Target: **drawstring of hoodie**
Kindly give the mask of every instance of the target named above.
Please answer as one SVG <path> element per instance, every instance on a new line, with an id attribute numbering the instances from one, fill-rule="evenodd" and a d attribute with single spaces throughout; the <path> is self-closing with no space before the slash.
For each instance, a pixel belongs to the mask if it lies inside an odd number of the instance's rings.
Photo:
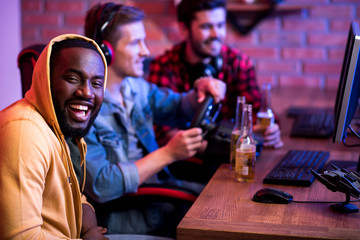
<path id="1" fill-rule="evenodd" d="M 87 145 L 85 143 L 83 138 L 80 139 L 76 138 L 76 142 L 79 149 L 80 149 L 80 153 L 81 161 L 80 166 L 84 167 L 83 168 L 83 179 L 81 189 L 82 194 L 84 191 L 85 182 L 86 178 L 86 162 L 85 158 L 87 149 Z"/>

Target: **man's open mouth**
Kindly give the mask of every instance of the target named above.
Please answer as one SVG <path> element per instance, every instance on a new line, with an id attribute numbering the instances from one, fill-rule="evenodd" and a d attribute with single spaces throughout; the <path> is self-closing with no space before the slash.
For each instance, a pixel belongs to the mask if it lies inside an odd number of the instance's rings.
<path id="1" fill-rule="evenodd" d="M 76 104 L 71 104 L 67 106 L 69 106 L 70 112 L 69 110 L 70 117 L 79 122 L 81 122 L 86 121 L 89 117 L 91 111 L 90 111 L 88 106 Z"/>

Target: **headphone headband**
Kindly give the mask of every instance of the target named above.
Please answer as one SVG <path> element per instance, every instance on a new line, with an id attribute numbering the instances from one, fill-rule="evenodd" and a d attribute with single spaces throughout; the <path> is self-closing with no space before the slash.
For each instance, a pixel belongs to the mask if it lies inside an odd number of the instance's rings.
<path id="1" fill-rule="evenodd" d="M 104 3 L 106 4 L 102 4 L 98 11 L 97 18 L 97 23 L 96 27 L 94 31 L 94 35 L 93 39 L 97 42 L 104 54 L 108 65 L 112 63 L 114 57 L 113 52 L 113 50 L 111 44 L 107 41 L 103 39 L 103 34 L 106 28 L 110 25 L 112 20 L 117 12 L 118 11 L 114 11 L 113 7 L 118 5 L 111 3 Z M 107 11 L 111 11 L 109 16 L 107 17 L 105 21 L 103 21 L 103 18 Z"/>
<path id="2" fill-rule="evenodd" d="M 103 40 L 103 33 L 106 28 L 109 24 L 114 16 L 116 12 L 112 11 L 111 10 L 111 14 L 107 17 L 105 21 L 103 20 L 104 16 L 115 4 L 113 3 L 105 3 L 100 6 L 97 13 L 96 22 L 96 27 L 94 30 L 94 35 L 93 39 L 100 42 Z"/>

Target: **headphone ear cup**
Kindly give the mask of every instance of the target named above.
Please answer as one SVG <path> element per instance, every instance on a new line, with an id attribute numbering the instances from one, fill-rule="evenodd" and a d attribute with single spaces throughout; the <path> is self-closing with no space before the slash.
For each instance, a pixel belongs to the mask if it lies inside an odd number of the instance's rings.
<path id="1" fill-rule="evenodd" d="M 218 57 L 214 57 L 212 60 L 212 65 L 216 70 L 216 76 L 217 76 L 221 69 L 223 65 L 223 60 L 221 56 L 216 56 Z"/>
<path id="2" fill-rule="evenodd" d="M 217 57 L 212 58 L 211 62 L 209 64 L 205 64 L 204 67 L 203 72 L 203 76 L 209 76 L 218 77 L 218 75 L 223 65 L 223 60 L 221 56 L 217 56 Z"/>
<path id="3" fill-rule="evenodd" d="M 211 64 L 208 64 L 204 65 L 202 72 L 203 72 L 202 76 L 210 76 L 215 77 L 217 76 L 217 72 L 216 68 L 212 65 Z"/>
<path id="4" fill-rule="evenodd" d="M 114 59 L 114 53 L 112 45 L 107 41 L 105 41 L 105 40 L 101 42 L 100 47 L 104 55 L 107 62 L 107 64 L 109 67 L 112 63 Z"/>

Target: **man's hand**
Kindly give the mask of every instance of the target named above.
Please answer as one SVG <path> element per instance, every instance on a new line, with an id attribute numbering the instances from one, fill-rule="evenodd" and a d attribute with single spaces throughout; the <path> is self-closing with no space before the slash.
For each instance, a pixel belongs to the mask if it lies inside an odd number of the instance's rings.
<path id="1" fill-rule="evenodd" d="M 224 99 L 226 91 L 226 85 L 223 81 L 210 77 L 201 77 L 195 81 L 194 86 L 198 96 L 198 102 L 202 102 L 205 98 L 207 93 L 209 93 L 213 96 L 215 104 L 216 103 L 217 103 Z"/>
<path id="2" fill-rule="evenodd" d="M 276 124 L 274 124 L 266 129 L 265 132 L 263 132 L 264 141 L 263 146 L 269 148 L 280 148 L 283 146 L 283 142 L 281 140 L 281 134 L 280 130 L 279 125 L 275 123 Z M 257 125 L 254 125 L 253 130 L 255 132 L 261 132 L 261 126 Z"/>
<path id="3" fill-rule="evenodd" d="M 202 146 L 202 129 L 200 128 L 191 128 L 193 129 L 185 130 L 181 130 L 176 133 L 164 147 L 166 150 L 172 157 L 175 161 L 177 160 L 181 160 L 189 158 L 195 155 L 197 152 Z"/>
<path id="4" fill-rule="evenodd" d="M 87 240 L 109 240 L 108 238 L 103 235 L 104 234 L 107 232 L 107 229 L 102 227 L 91 227 L 82 237 L 82 239 Z"/>
<path id="5" fill-rule="evenodd" d="M 87 204 L 82 204 L 83 214 L 82 231 L 81 238 L 85 240 L 107 240 L 109 239 L 103 235 L 107 232 L 107 229 L 99 226 L 97 226 L 97 222 L 95 213 L 91 207 Z"/>

